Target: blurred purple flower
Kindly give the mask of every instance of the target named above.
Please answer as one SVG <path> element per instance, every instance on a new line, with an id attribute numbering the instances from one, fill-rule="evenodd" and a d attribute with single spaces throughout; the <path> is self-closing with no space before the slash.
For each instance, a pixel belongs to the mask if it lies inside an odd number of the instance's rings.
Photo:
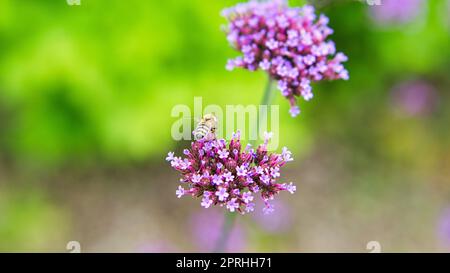
<path id="1" fill-rule="evenodd" d="M 275 233 L 282 232 L 287 230 L 291 227 L 292 223 L 292 216 L 290 208 L 283 202 L 279 200 L 275 200 L 273 203 L 274 209 L 276 209 L 276 213 L 268 215 L 263 212 L 258 211 L 253 214 L 253 216 L 258 223 L 260 227 L 268 232 Z"/>
<path id="2" fill-rule="evenodd" d="M 427 82 L 422 80 L 409 80 L 400 83 L 393 87 L 392 92 L 394 107 L 398 108 L 401 112 L 410 116 L 417 116 L 430 114 L 434 109 L 437 103 L 437 93 L 434 87 Z"/>
<path id="3" fill-rule="evenodd" d="M 425 2 L 424 0 L 382 0 L 381 5 L 374 5 L 370 6 L 370 10 L 372 14 L 372 18 L 378 23 L 382 25 L 401 24 L 408 23 L 415 20 L 423 11 Z"/>
<path id="4" fill-rule="evenodd" d="M 450 207 L 447 207 L 440 216 L 439 220 L 438 221 L 437 229 L 438 237 L 443 245 L 450 248 Z"/>
<path id="5" fill-rule="evenodd" d="M 216 210 L 213 209 L 209 210 L 202 210 L 192 216 L 190 223 L 190 228 L 192 233 L 192 237 L 199 251 L 204 252 L 209 252 L 214 250 L 220 237 L 221 228 L 224 220 L 224 214 Z M 246 246 L 246 237 L 238 221 L 236 222 L 230 232 L 225 248 L 225 252 L 239 252 L 244 250 Z"/>
<path id="6" fill-rule="evenodd" d="M 228 146 L 226 140 L 208 139 L 202 139 L 192 142 L 190 152 L 184 153 L 187 158 L 175 157 L 171 151 L 166 159 L 171 162 L 171 166 L 182 174 L 181 182 L 187 185 L 187 189 L 179 185 L 176 194 L 178 198 L 187 195 L 202 197 L 201 206 L 207 208 L 214 204 L 226 207 L 229 211 L 243 214 L 254 210 L 253 194 L 259 192 L 265 205 L 264 211 L 271 212 L 273 208 L 268 201 L 281 191 L 287 191 L 293 194 L 296 189 L 292 182 L 288 184 L 284 183 L 276 183 L 276 179 L 280 176 L 280 169 L 287 162 L 292 161 L 291 153 L 284 147 L 281 154 L 268 153 L 267 144 L 272 135 L 266 133 L 264 142 L 255 151 L 248 146 L 242 151 L 240 140 L 240 134 L 236 133 L 233 137 Z"/>
<path id="7" fill-rule="evenodd" d="M 322 14 L 316 19 L 314 7 L 307 5 L 301 8 L 289 8 L 285 0 L 270 0 L 265 2 L 251 1 L 247 3 L 241 3 L 231 8 L 226 9 L 221 13 L 230 21 L 227 30 L 227 38 L 231 45 L 244 55 L 229 60 L 226 66 L 227 70 L 231 70 L 237 67 L 241 67 L 253 71 L 259 68 L 268 72 L 270 77 L 278 82 L 278 86 L 282 95 L 288 99 L 291 107 L 290 114 L 294 117 L 301 112 L 296 103 L 296 99 L 300 96 L 309 101 L 313 96 L 312 89 L 310 83 L 314 81 L 342 79 L 347 80 L 349 77 L 348 72 L 341 63 L 347 61 L 347 57 L 342 53 L 337 53 L 333 42 L 326 39 L 334 31 L 328 27 L 328 18 Z"/>

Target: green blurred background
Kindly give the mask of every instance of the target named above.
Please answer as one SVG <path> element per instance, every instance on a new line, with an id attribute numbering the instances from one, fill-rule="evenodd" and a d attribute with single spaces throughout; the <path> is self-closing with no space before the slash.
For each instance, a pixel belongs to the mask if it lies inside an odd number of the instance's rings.
<path id="1" fill-rule="evenodd" d="M 196 228 L 188 225 L 197 214 L 203 213 L 198 200 L 177 199 L 174 192 L 178 184 L 178 176 L 163 159 L 171 149 L 179 153 L 190 143 L 173 141 L 169 131 L 175 119 L 170 115 L 173 106 L 180 104 L 193 105 L 194 96 L 201 96 L 204 104 L 259 104 L 266 78 L 262 72 L 225 71 L 226 59 L 238 55 L 228 44 L 221 28 L 225 21 L 220 15 L 221 10 L 238 2 L 229 0 L 177 0 L 157 1 L 81 0 L 81 6 L 69 6 L 65 0 L 0 0 L 0 251 L 45 251 L 66 252 L 66 243 L 73 240 L 79 241 L 83 251 L 208 251 L 193 234 Z M 309 1 L 329 17 L 337 49 L 350 57 L 346 64 L 351 80 L 318 83 L 313 86 L 315 97 L 311 102 L 301 102 L 302 113 L 296 118 L 290 118 L 287 101 L 277 93 L 275 103 L 280 105 L 280 145 L 290 147 L 296 160 L 287 167 L 282 179 L 296 181 L 298 192 L 294 195 L 280 195 L 284 213 L 271 219 L 248 216 L 238 218 L 240 245 L 235 251 L 315 252 L 326 251 L 366 252 L 366 243 L 375 240 L 380 242 L 383 251 L 448 251 L 450 247 L 450 216 L 445 213 L 450 206 L 450 42 L 450 4 L 444 0 L 422 1 L 418 13 L 410 16 L 406 22 L 381 22 L 373 15 L 376 10 L 363 1 Z M 306 2 L 290 0 L 290 6 L 302 5 Z"/>

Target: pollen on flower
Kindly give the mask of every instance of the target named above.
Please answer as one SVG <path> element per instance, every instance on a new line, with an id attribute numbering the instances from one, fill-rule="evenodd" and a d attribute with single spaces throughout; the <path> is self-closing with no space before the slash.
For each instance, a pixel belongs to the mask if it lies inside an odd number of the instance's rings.
<path id="1" fill-rule="evenodd" d="M 310 82 L 317 82 L 323 80 L 349 79 L 348 72 L 341 63 L 347 61 L 347 57 L 342 53 L 336 53 L 335 43 L 326 39 L 334 32 L 328 25 L 329 19 L 323 15 L 316 17 L 314 7 L 307 5 L 301 8 L 290 8 L 285 0 L 270 0 L 263 2 L 252 0 L 246 3 L 240 3 L 233 7 L 223 10 L 222 15 L 230 22 L 226 28 L 228 42 L 243 55 L 228 61 L 226 68 L 230 70 L 239 67 L 253 71 L 259 68 L 267 72 L 271 78 L 278 82 L 278 88 L 283 96 L 288 99 L 290 106 L 290 114 L 294 117 L 301 113 L 297 103 L 299 97 L 307 101 L 313 98 Z"/>
<path id="2" fill-rule="evenodd" d="M 173 168 L 181 173 L 181 181 L 186 187 L 178 186 L 176 193 L 178 199 L 187 194 L 201 199 L 200 205 L 205 208 L 215 205 L 223 206 L 231 212 L 237 212 L 244 214 L 254 210 L 254 200 L 256 194 L 260 195 L 265 204 L 264 212 L 269 213 L 273 211 L 273 206 L 268 202 L 281 191 L 295 192 L 295 187 L 292 182 L 288 184 L 275 182 L 280 176 L 280 170 L 287 162 L 292 161 L 291 153 L 284 147 L 281 154 L 267 152 L 268 141 L 272 137 L 272 133 L 266 133 L 264 142 L 255 149 L 249 147 L 243 148 L 240 142 L 240 132 L 234 134 L 229 144 L 225 139 L 202 139 L 192 142 L 191 147 L 188 151 L 183 153 L 186 158 L 176 157 L 171 151 L 166 158 Z"/>

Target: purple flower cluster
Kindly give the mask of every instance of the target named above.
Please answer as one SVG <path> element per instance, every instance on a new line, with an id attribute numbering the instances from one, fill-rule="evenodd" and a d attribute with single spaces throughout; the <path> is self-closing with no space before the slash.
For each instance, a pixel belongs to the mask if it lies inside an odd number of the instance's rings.
<path id="1" fill-rule="evenodd" d="M 267 145 L 271 135 L 265 133 L 265 141 L 255 150 L 248 145 L 245 149 L 241 149 L 240 136 L 239 132 L 233 136 L 229 144 L 223 139 L 202 139 L 192 142 L 191 149 L 184 151 L 186 158 L 175 157 L 173 152 L 169 153 L 166 160 L 171 162 L 171 166 L 182 174 L 181 182 L 188 187 L 179 186 L 176 193 L 179 198 L 185 195 L 189 195 L 201 198 L 201 206 L 207 208 L 213 205 L 225 206 L 231 213 L 236 211 L 243 214 L 254 210 L 254 195 L 259 192 L 265 205 L 263 212 L 268 213 L 273 212 L 273 206 L 269 203 L 279 191 L 285 190 L 294 193 L 297 187 L 291 183 L 276 183 L 276 179 L 280 176 L 280 169 L 287 162 L 292 161 L 291 152 L 284 147 L 281 154 L 268 153 Z"/>
<path id="2" fill-rule="evenodd" d="M 347 57 L 342 53 L 336 53 L 335 44 L 326 38 L 334 31 L 327 26 L 329 19 L 321 14 L 317 19 L 313 7 L 308 5 L 301 8 L 289 8 L 284 0 L 270 0 L 265 2 L 250 1 L 224 10 L 222 15 L 230 21 L 227 30 L 227 38 L 233 47 L 240 51 L 243 55 L 228 61 L 226 68 L 231 70 L 238 66 L 253 71 L 259 68 L 266 71 L 270 77 L 278 82 L 278 88 L 284 97 L 288 99 L 291 107 L 290 112 L 292 116 L 298 115 L 300 110 L 296 103 L 297 97 L 301 96 L 307 101 L 313 97 L 311 82 L 323 80 L 349 79 L 348 72 L 341 63 L 347 61 Z"/>

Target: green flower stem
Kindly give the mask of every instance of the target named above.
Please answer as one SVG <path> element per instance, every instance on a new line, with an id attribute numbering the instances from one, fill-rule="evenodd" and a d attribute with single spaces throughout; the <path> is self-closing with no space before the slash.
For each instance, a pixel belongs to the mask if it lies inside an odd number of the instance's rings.
<path id="1" fill-rule="evenodd" d="M 231 213 L 227 211 L 225 213 L 223 226 L 216 245 L 215 252 L 225 252 L 228 240 L 235 222 L 237 212 Z M 263 95 L 261 102 L 261 105 L 269 106 L 273 99 L 272 84 L 272 80 L 269 75 Z M 249 140 L 250 144 L 254 147 L 256 147 L 256 140 Z M 253 128 L 257 128 L 258 131 L 258 125 Z"/>
<path id="2" fill-rule="evenodd" d="M 273 98 L 273 94 L 272 89 L 273 91 L 272 84 L 273 80 L 268 75 L 268 80 L 266 86 L 264 90 L 264 92 L 261 104 L 264 105 L 270 105 Z"/>
<path id="3" fill-rule="evenodd" d="M 267 106 L 271 105 L 271 103 L 273 99 L 273 81 L 271 77 L 269 75 L 268 78 L 266 86 L 265 86 L 263 95 L 261 101 L 261 105 Z M 256 128 L 256 133 L 257 139 L 254 139 L 249 141 L 252 146 L 256 148 L 256 140 L 257 140 L 259 136 L 259 131 L 258 133 L 259 128 L 258 127 L 260 126 L 255 126 L 252 128 Z M 268 117 L 266 112 L 266 114 L 265 119 L 269 118 Z"/>

